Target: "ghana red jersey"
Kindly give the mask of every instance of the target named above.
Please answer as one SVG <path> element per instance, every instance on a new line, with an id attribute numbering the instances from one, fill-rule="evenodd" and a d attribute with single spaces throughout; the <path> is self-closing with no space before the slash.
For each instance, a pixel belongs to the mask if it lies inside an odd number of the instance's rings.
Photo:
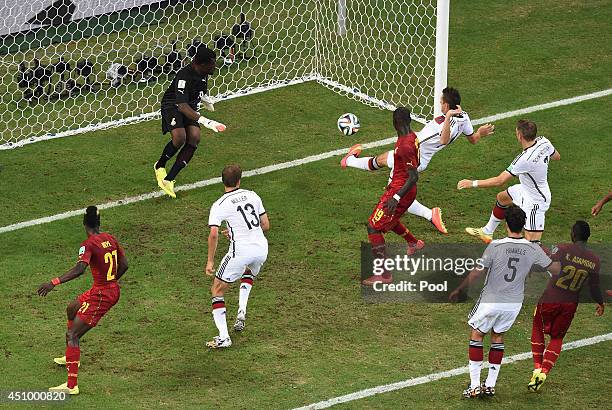
<path id="1" fill-rule="evenodd" d="M 93 286 L 105 286 L 111 284 L 116 284 L 117 280 L 116 277 L 119 259 L 124 255 L 124 251 L 116 240 L 112 235 L 103 232 L 92 236 L 82 242 L 79 251 L 78 261 L 83 262 L 89 265 L 93 276 Z"/>
<path id="2" fill-rule="evenodd" d="M 539 303 L 578 303 L 580 292 L 586 282 L 589 283 L 591 296 L 599 303 L 603 302 L 601 291 L 599 287 L 599 279 L 600 261 L 598 256 L 590 250 L 580 245 L 572 243 L 573 244 L 561 244 L 552 249 L 551 260 L 561 262 L 561 271 L 559 275 L 553 275 L 550 279 Z"/>
<path id="3" fill-rule="evenodd" d="M 387 190 L 391 190 L 395 193 L 400 190 L 407 180 L 408 178 L 408 169 L 417 169 L 419 165 L 419 152 L 417 136 L 412 130 L 408 135 L 398 137 L 394 150 L 394 164 L 391 176 L 391 180 L 387 186 Z M 411 189 L 416 189 L 416 184 L 415 186 Z"/>

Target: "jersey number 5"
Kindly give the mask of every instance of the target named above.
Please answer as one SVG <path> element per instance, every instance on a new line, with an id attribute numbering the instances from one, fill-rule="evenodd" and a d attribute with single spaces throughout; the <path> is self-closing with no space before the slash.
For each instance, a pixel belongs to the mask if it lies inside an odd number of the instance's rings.
<path id="1" fill-rule="evenodd" d="M 114 268 L 115 265 L 118 265 L 118 257 L 117 250 L 114 250 L 114 251 L 106 253 L 104 256 L 104 261 L 109 264 L 109 267 L 107 273 L 107 281 L 111 281 L 115 279 Z"/>
<path id="2" fill-rule="evenodd" d="M 249 230 L 251 230 L 253 226 L 254 227 L 258 227 L 260 224 L 259 217 L 257 214 L 253 205 L 249 203 L 248 203 L 244 205 L 244 209 L 240 206 L 237 207 L 237 211 L 239 211 L 242 215 Z M 245 211 L 249 212 L 253 217 L 253 219 L 249 220 Z"/>
<path id="3" fill-rule="evenodd" d="M 507 265 L 510 270 L 512 270 L 512 275 L 507 275 L 509 274 L 504 275 L 504 279 L 508 282 L 510 282 L 514 281 L 515 277 L 516 277 L 517 269 L 514 265 L 514 263 L 518 262 L 520 258 L 510 258 L 508 259 L 508 263 Z"/>

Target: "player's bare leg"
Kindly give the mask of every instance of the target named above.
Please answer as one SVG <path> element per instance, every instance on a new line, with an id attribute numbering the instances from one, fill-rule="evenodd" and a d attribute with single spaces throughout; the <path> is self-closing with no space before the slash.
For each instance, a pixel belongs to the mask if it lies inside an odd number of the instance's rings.
<path id="1" fill-rule="evenodd" d="M 498 193 L 496 197 L 496 202 L 488 222 L 483 228 L 476 228 L 469 227 L 464 230 L 470 235 L 477 237 L 482 241 L 487 244 L 492 241 L 494 232 L 498 226 L 505 218 L 506 209 L 512 204 L 512 199 L 506 190 Z"/>
<path id="2" fill-rule="evenodd" d="M 214 337 L 211 341 L 207 342 L 206 346 L 213 349 L 222 348 L 229 348 L 232 344 L 227 327 L 226 314 L 226 309 L 224 299 L 224 294 L 228 288 L 229 284 L 215 277 L 211 288 L 212 300 L 212 311 L 214 322 L 219 332 L 219 335 Z"/>
<path id="3" fill-rule="evenodd" d="M 81 305 L 78 299 L 73 300 L 75 301 L 70 302 L 66 309 L 67 317 L 67 331 L 69 331 L 72 327 L 74 319 Z M 52 359 L 56 364 L 64 366 L 66 365 L 66 356 L 61 356 L 63 357 L 59 357 Z M 66 344 L 68 344 L 68 337 L 66 333 Z"/>
<path id="4" fill-rule="evenodd" d="M 238 332 L 243 331 L 245 327 L 248 300 L 251 289 L 252 289 L 254 276 L 253 276 L 251 271 L 247 268 L 241 277 L 241 281 L 239 293 L 239 307 L 236 320 L 234 326 L 234 330 Z"/>
<path id="5" fill-rule="evenodd" d="M 503 333 L 499 333 L 491 332 L 491 344 L 488 357 L 489 365 L 488 374 L 487 378 L 481 387 L 481 391 L 484 396 L 491 397 L 495 395 L 495 386 L 502 362 L 504 351 Z"/>
<path id="6" fill-rule="evenodd" d="M 178 128 L 171 130 L 171 140 L 165 147 L 159 159 L 154 166 L 156 179 L 159 187 L 171 197 L 175 198 L 173 182 L 167 183 L 166 181 L 167 173 L 165 168 L 167 161 L 171 159 L 187 141 L 187 134 L 185 128 Z"/>
<path id="7" fill-rule="evenodd" d="M 92 328 L 80 319 L 78 315 L 76 315 L 73 320 L 72 326 L 66 333 L 67 346 L 66 347 L 66 367 L 68 375 L 68 381 L 58 386 L 50 388 L 49 391 L 67 391 L 69 394 L 74 395 L 79 394 L 78 382 L 77 381 L 79 364 L 80 362 L 80 338 Z"/>
<path id="8" fill-rule="evenodd" d="M 543 233 L 542 231 L 533 231 L 525 230 L 525 239 L 529 240 L 530 242 L 541 243 L 541 240 Z"/>
<path id="9" fill-rule="evenodd" d="M 341 164 L 342 168 L 351 167 L 368 171 L 374 171 L 388 166 L 387 160 L 389 151 L 387 151 L 374 157 L 373 156 L 360 158 L 359 155 L 361 154 L 362 148 L 360 144 L 357 144 L 350 148 L 346 156 L 342 159 Z"/>

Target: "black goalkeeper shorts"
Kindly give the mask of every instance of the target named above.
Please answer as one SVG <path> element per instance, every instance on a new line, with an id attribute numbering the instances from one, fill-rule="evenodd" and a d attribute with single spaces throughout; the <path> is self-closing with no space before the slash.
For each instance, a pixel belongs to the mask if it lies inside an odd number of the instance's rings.
<path id="1" fill-rule="evenodd" d="M 186 117 L 176 108 L 161 108 L 162 124 L 162 133 L 164 134 L 178 128 L 184 128 L 189 125 L 193 126 L 200 127 L 200 124 L 196 121 L 191 120 Z"/>

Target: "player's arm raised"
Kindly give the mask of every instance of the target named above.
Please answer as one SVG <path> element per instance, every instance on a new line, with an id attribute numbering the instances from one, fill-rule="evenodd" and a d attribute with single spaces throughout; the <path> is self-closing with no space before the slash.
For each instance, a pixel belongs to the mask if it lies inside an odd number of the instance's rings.
<path id="1" fill-rule="evenodd" d="M 50 282 L 44 283 L 40 285 L 37 292 L 39 296 L 45 296 L 58 285 L 72 280 L 82 275 L 85 271 L 88 265 L 84 261 L 79 261 L 73 268 L 59 277 L 54 278 Z"/>
<path id="2" fill-rule="evenodd" d="M 483 180 L 472 180 L 464 179 L 459 181 L 457 185 L 457 189 L 476 188 L 482 188 L 495 187 L 503 185 L 510 181 L 514 177 L 511 173 L 505 170 L 497 176 L 493 177 Z"/>
<path id="3" fill-rule="evenodd" d="M 207 275 L 212 276 L 214 271 L 214 260 L 218 243 L 219 235 L 219 226 L 210 226 L 210 232 L 208 238 L 208 257 L 206 266 L 205 271 Z"/>
<path id="4" fill-rule="evenodd" d="M 459 286 L 449 294 L 449 301 L 453 303 L 457 301 L 460 294 L 462 290 L 469 286 L 478 279 L 481 275 L 487 271 L 487 267 L 477 267 L 470 272 L 465 279 L 461 282 Z"/>
<path id="5" fill-rule="evenodd" d="M 408 177 L 405 183 L 400 189 L 392 198 L 388 200 L 387 204 L 387 208 L 389 212 L 393 213 L 402 197 L 417 183 L 418 179 L 418 172 L 416 168 L 408 168 L 407 173 L 408 171 Z"/>
<path id="6" fill-rule="evenodd" d="M 449 143 L 450 139 L 451 128 L 450 121 L 453 116 L 461 113 L 462 111 L 461 106 L 458 104 L 456 109 L 451 109 L 445 114 L 445 118 L 440 135 L 440 144 L 446 145 Z"/>

